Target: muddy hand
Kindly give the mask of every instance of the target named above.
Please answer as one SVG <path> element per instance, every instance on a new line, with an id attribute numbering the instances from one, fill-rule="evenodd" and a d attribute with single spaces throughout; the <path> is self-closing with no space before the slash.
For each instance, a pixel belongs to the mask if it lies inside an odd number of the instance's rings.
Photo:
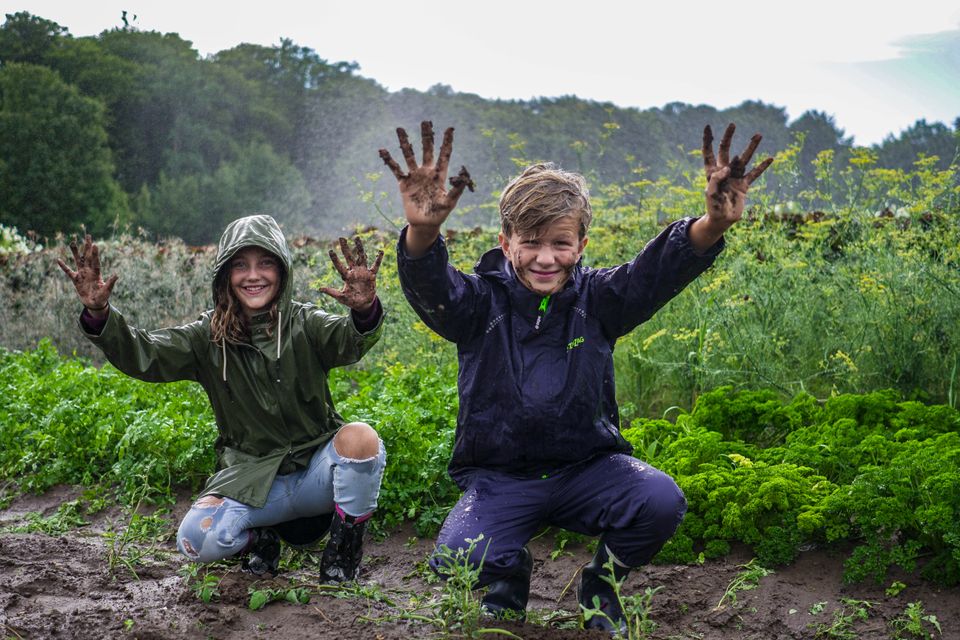
<path id="1" fill-rule="evenodd" d="M 351 251 L 346 238 L 340 237 L 339 243 L 344 259 L 343 263 L 331 248 L 329 254 L 334 267 L 340 275 L 344 283 L 343 287 L 339 290 L 331 287 L 321 287 L 321 291 L 353 310 L 362 313 L 370 310 L 376 298 L 376 275 L 381 263 L 384 252 L 380 250 L 373 266 L 369 268 L 366 254 L 360 237 L 354 238 L 354 249 Z"/>
<path id="2" fill-rule="evenodd" d="M 751 184 L 773 163 L 773 157 L 768 157 L 747 173 L 747 167 L 762 138 L 761 134 L 755 134 L 742 154 L 730 158 L 730 148 L 736 125 L 730 123 L 722 138 L 718 149 L 719 160 L 714 156 L 712 130 L 708 124 L 704 129 L 702 151 L 707 182 L 706 195 L 706 210 L 709 217 L 728 226 L 741 218 L 746 196 Z"/>
<path id="3" fill-rule="evenodd" d="M 409 224 L 440 227 L 456 205 L 464 189 L 474 190 L 475 186 L 466 168 L 462 166 L 457 176 L 450 178 L 451 189 L 447 192 L 445 185 L 448 166 L 452 151 L 454 128 L 446 129 L 436 162 L 434 162 L 434 134 L 432 122 L 425 121 L 421 123 L 422 163 L 418 166 L 413 148 L 406 132 L 402 127 L 397 129 L 400 148 L 407 166 L 406 174 L 386 149 L 380 149 L 378 153 L 398 181 L 406 218 Z"/>
<path id="4" fill-rule="evenodd" d="M 102 279 L 98 245 L 93 243 L 90 234 L 85 236 L 82 251 L 74 240 L 70 242 L 70 248 L 74 257 L 76 271 L 72 269 L 61 260 L 57 259 L 58 265 L 71 280 L 83 305 L 93 311 L 105 311 L 109 303 L 109 298 L 118 276 L 113 274 L 106 282 Z"/>

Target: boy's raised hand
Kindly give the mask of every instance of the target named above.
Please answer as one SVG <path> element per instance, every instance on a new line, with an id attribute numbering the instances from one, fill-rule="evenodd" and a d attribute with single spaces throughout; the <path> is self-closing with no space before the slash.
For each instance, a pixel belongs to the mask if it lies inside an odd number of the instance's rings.
<path id="1" fill-rule="evenodd" d="M 106 315 L 112 290 L 118 278 L 117 274 L 110 276 L 105 282 L 102 278 L 98 246 L 92 242 L 91 236 L 86 234 L 81 252 L 75 240 L 70 243 L 70 248 L 74 257 L 76 270 L 71 269 L 61 260 L 57 258 L 57 264 L 72 281 L 82 304 L 97 318 Z"/>
<path id="2" fill-rule="evenodd" d="M 450 178 L 451 189 L 447 191 L 445 187 L 448 166 L 452 150 L 454 128 L 447 128 L 435 163 L 434 160 L 434 134 L 432 122 L 424 120 L 421 124 L 422 154 L 422 164 L 417 164 L 415 154 L 406 131 L 402 128 L 397 129 L 400 148 L 407 166 L 406 174 L 386 149 L 379 149 L 379 155 L 397 179 L 403 203 L 405 216 L 411 228 L 420 228 L 433 238 L 439 233 L 439 228 L 456 205 L 464 189 L 474 190 L 474 184 L 466 168 L 462 166 L 457 176 Z"/>
<path id="3" fill-rule="evenodd" d="M 321 287 L 321 291 L 353 310 L 362 313 L 369 311 L 376 298 L 376 274 L 380 266 L 384 253 L 380 250 L 373 266 L 368 267 L 366 254 L 360 236 L 354 238 L 354 250 L 351 252 L 346 238 L 339 238 L 339 243 L 346 265 L 339 259 L 333 249 L 328 252 L 334 267 L 341 276 L 344 282 L 342 289 L 335 289 L 331 287 Z"/>
<path id="4" fill-rule="evenodd" d="M 746 196 L 751 184 L 773 163 L 773 158 L 768 157 L 747 173 L 746 169 L 762 138 L 761 134 L 755 134 L 742 154 L 730 158 L 730 148 L 736 125 L 730 123 L 727 128 L 719 145 L 719 161 L 713 154 L 713 134 L 709 124 L 704 129 L 702 151 L 707 182 L 706 195 L 706 213 L 711 222 L 719 228 L 725 229 L 741 218 L 745 203 Z"/>

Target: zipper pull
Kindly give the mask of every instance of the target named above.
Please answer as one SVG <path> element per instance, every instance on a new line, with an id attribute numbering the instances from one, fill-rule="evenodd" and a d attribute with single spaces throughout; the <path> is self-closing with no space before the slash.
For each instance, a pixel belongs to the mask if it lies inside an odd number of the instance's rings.
<path id="1" fill-rule="evenodd" d="M 539 330 L 541 322 L 546 312 L 549 302 L 551 296 L 549 294 L 542 298 L 538 308 L 538 315 L 534 326 L 534 330 L 537 331 Z"/>

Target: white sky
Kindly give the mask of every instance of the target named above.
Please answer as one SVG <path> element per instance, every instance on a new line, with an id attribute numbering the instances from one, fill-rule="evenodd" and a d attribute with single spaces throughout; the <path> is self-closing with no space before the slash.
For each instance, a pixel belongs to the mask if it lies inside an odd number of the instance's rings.
<path id="1" fill-rule="evenodd" d="M 827 112 L 859 144 L 874 144 L 924 118 L 950 125 L 960 114 L 960 2 L 940 0 L 812 0 L 788 2 L 773 0 L 704 1 L 700 0 L 550 0 L 401 1 L 375 0 L 236 2 L 203 1 L 22 0 L 18 6 L 3 0 L 3 13 L 26 11 L 60 23 L 77 36 L 92 35 L 121 24 L 121 11 L 126 9 L 139 29 L 179 33 L 205 55 L 246 42 L 273 46 L 284 36 L 313 49 L 328 62 L 351 61 L 359 63 L 361 73 L 391 90 L 409 87 L 422 90 L 439 83 L 489 98 L 523 99 L 567 95 L 641 108 L 658 107 L 673 101 L 729 107 L 751 98 L 786 108 L 791 121 L 810 108 Z"/>

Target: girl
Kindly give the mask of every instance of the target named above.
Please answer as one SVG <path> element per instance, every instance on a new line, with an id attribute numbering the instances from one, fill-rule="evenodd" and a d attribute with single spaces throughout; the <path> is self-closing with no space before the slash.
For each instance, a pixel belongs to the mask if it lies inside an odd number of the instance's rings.
<path id="1" fill-rule="evenodd" d="M 376 294 L 376 277 L 383 251 L 370 268 L 359 237 L 352 252 L 343 238 L 339 241 L 346 265 L 330 250 L 331 260 L 345 282 L 341 291 L 326 287 L 321 290 L 352 309 L 348 316 L 329 315 L 312 304 L 292 301 L 291 256 L 279 226 L 270 215 L 255 215 L 236 220 L 227 227 L 220 240 L 213 275 L 213 309 L 203 313 L 197 321 L 178 327 L 149 331 L 132 326 L 109 301 L 117 276 L 102 280 L 98 248 L 87 235 L 82 250 L 71 242 L 75 271 L 58 259 L 58 264 L 74 284 L 83 307 L 80 328 L 114 366 L 129 375 L 151 383 L 191 379 L 201 384 L 210 399 L 219 433 L 216 443 L 218 468 L 182 522 L 177 535 L 178 549 L 192 561 L 209 562 L 237 555 L 244 556 L 244 567 L 257 575 L 277 572 L 281 538 L 294 545 L 314 543 L 329 530 L 331 534 L 321 561 L 321 576 L 332 581 L 353 580 L 358 574 L 365 523 L 376 506 L 386 453 L 376 431 L 363 422 L 346 423 L 334 408 L 326 377 L 331 368 L 357 362 L 380 338 L 384 313 Z"/>

